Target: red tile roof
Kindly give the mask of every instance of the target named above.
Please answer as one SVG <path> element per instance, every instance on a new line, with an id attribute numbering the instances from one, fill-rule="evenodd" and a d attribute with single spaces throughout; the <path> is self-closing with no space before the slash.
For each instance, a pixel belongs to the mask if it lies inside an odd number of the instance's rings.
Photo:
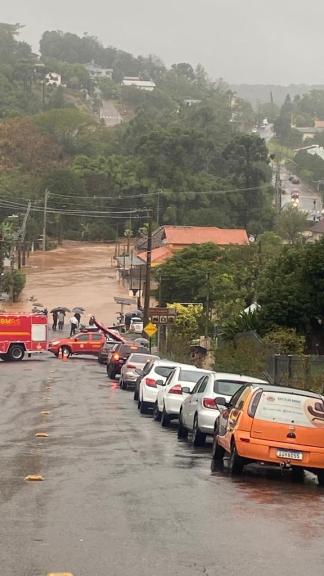
<path id="1" fill-rule="evenodd" d="M 166 246 L 163 246 L 152 250 L 152 256 L 151 254 L 152 261 L 152 265 L 153 267 L 158 265 L 164 262 L 170 258 L 173 254 L 172 250 L 170 249 Z M 137 253 L 137 257 L 146 262 L 147 253 L 146 252 L 142 252 L 138 254 Z"/>
<path id="2" fill-rule="evenodd" d="M 165 236 L 164 244 L 179 245 L 201 244 L 209 242 L 219 245 L 231 245 L 229 244 L 246 245 L 249 243 L 246 230 L 242 229 L 225 229 L 213 227 L 178 226 L 164 226 Z"/>

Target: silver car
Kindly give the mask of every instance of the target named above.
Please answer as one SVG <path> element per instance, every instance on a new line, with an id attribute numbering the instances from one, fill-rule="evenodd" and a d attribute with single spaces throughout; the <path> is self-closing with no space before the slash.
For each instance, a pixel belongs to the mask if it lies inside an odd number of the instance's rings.
<path id="1" fill-rule="evenodd" d="M 189 430 L 192 434 L 192 441 L 194 446 L 203 446 L 205 442 L 207 435 L 212 435 L 214 431 L 215 420 L 219 415 L 219 411 L 217 407 L 217 397 L 221 397 L 228 401 L 239 388 L 248 383 L 253 383 L 268 384 L 266 381 L 248 376 L 228 373 L 212 372 L 199 379 L 192 392 L 188 391 L 188 395 L 182 403 L 179 419 L 178 438 L 187 438 Z"/>
<path id="2" fill-rule="evenodd" d="M 127 390 L 128 386 L 135 386 L 135 383 L 139 375 L 139 373 L 144 367 L 148 360 L 152 359 L 159 359 L 159 357 L 153 355 L 135 352 L 130 355 L 124 365 L 122 366 L 119 384 L 121 389 Z"/>

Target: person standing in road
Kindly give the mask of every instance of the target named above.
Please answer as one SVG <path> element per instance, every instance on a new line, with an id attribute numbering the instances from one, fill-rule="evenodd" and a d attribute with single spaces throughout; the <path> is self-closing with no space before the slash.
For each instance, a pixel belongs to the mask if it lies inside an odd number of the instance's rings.
<path id="1" fill-rule="evenodd" d="M 70 332 L 70 337 L 74 335 L 75 335 L 77 327 L 78 327 L 78 321 L 75 315 L 70 318 L 71 329 Z"/>
<path id="2" fill-rule="evenodd" d="M 65 313 L 61 310 L 58 313 L 58 327 L 59 331 L 62 331 L 64 326 Z"/>
<path id="3" fill-rule="evenodd" d="M 76 312 L 74 315 L 74 316 L 77 320 L 78 324 L 78 328 L 80 325 L 81 317 L 80 313 Z"/>
<path id="4" fill-rule="evenodd" d="M 55 331 L 57 330 L 58 316 L 58 312 L 59 311 L 55 310 L 54 311 L 52 314 L 53 322 L 52 326 L 52 330 Z"/>

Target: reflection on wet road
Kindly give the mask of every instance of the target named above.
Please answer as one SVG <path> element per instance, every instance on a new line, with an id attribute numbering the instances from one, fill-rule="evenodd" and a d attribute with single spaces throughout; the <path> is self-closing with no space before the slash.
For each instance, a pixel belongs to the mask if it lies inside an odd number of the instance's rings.
<path id="1" fill-rule="evenodd" d="M 52 572 L 70 572 L 76 576 L 164 576 L 171 573 L 180 576 L 227 574 L 245 576 L 278 574 L 284 576 L 321 575 L 324 558 L 322 539 L 324 524 L 324 492 L 318 488 L 312 476 L 308 474 L 304 485 L 293 484 L 288 476 L 252 467 L 241 479 L 231 479 L 226 472 L 211 472 L 209 448 L 192 449 L 190 442 L 177 441 L 176 428 L 164 429 L 148 416 L 140 416 L 130 392 L 121 391 L 116 383 L 107 380 L 104 369 L 95 360 L 76 358 L 65 362 L 45 357 L 16 364 L 0 364 L 1 399 L 0 428 L 1 435 L 0 522 L 0 565 L 3 576 L 42 576 Z M 23 480 L 27 474 L 42 474 L 45 481 L 29 483 Z M 37 432 L 47 432 L 48 438 L 35 438 Z"/>

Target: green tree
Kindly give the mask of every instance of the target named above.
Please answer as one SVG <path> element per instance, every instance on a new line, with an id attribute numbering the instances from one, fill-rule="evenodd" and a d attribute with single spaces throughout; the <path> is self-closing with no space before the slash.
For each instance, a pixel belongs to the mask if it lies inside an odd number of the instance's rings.
<path id="1" fill-rule="evenodd" d="M 300 242 L 302 238 L 302 234 L 305 230 L 307 225 L 307 217 L 306 213 L 301 211 L 296 207 L 289 205 L 281 211 L 281 212 L 277 220 L 277 230 L 280 236 L 291 244 L 298 242 Z"/>

